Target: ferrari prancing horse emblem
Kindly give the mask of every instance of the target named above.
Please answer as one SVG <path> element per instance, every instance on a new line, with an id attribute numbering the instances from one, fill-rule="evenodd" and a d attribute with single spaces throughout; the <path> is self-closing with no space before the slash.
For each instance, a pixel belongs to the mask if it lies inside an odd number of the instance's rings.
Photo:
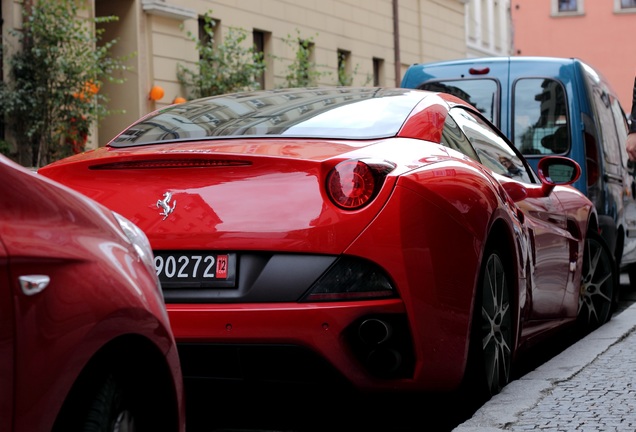
<path id="1" fill-rule="evenodd" d="M 170 207 L 170 202 L 172 198 L 172 192 L 167 192 L 163 194 L 164 200 L 158 200 L 156 204 L 157 208 L 161 208 L 163 211 L 159 214 L 163 216 L 163 221 L 173 212 L 176 206 L 176 200 L 172 203 L 172 207 Z"/>

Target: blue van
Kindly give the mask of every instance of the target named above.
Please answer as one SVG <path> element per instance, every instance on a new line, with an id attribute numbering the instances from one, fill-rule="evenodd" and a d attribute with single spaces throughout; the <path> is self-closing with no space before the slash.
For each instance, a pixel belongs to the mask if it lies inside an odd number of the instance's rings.
<path id="1" fill-rule="evenodd" d="M 505 133 L 535 169 L 539 159 L 546 155 L 563 155 L 576 160 L 582 168 L 582 175 L 574 186 L 586 194 L 595 205 L 598 212 L 604 238 L 615 253 L 616 262 L 620 269 L 629 273 L 631 286 L 636 288 L 636 184 L 625 148 L 628 128 L 626 115 L 608 82 L 591 66 L 576 58 L 563 58 L 518 56 L 465 59 L 410 65 L 402 80 L 401 87 L 424 89 L 454 94 L 472 104 Z"/>

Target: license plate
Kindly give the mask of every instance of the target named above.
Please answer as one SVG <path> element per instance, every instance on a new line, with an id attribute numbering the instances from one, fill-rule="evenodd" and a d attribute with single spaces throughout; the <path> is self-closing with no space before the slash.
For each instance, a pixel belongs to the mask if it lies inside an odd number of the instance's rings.
<path id="1" fill-rule="evenodd" d="M 232 253 L 203 252 L 197 251 L 189 252 L 179 251 L 154 251 L 155 267 L 163 288 L 234 288 L 236 284 L 236 254 Z"/>

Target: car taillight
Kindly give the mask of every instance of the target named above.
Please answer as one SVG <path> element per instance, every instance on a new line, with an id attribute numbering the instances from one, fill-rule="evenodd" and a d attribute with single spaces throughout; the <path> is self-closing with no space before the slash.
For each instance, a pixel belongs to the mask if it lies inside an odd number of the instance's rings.
<path id="1" fill-rule="evenodd" d="M 331 200 L 339 207 L 346 210 L 356 210 L 368 204 L 376 195 L 385 177 L 390 171 L 394 169 L 395 165 L 385 161 L 379 161 L 348 160 L 340 163 L 333 168 L 327 177 L 327 193 Z"/>
<path id="2" fill-rule="evenodd" d="M 393 285 L 383 270 L 376 264 L 359 258 L 344 256 L 338 259 L 317 281 L 300 301 L 305 302 L 374 299 L 395 297 L 396 293 Z"/>

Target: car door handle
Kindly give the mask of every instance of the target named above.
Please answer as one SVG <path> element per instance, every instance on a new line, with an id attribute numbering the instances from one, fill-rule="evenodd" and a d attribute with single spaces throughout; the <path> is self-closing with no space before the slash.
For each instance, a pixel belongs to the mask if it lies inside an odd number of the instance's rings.
<path id="1" fill-rule="evenodd" d="M 43 275 L 25 275 L 19 277 L 20 286 L 22 291 L 25 295 L 30 296 L 38 293 L 42 291 L 49 285 L 50 281 L 49 276 Z"/>

